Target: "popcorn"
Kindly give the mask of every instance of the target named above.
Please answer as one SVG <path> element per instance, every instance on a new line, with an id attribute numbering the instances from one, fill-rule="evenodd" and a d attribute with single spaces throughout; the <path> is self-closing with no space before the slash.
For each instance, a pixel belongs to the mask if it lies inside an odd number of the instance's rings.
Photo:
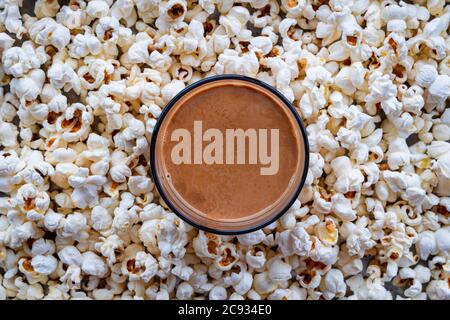
<path id="1" fill-rule="evenodd" d="M 73 237 L 75 237 L 79 239 L 85 238 L 87 235 L 85 230 L 87 226 L 87 220 L 85 216 L 80 213 L 75 213 L 70 215 L 65 219 L 63 227 L 63 235 L 69 235 Z"/>
<path id="2" fill-rule="evenodd" d="M 230 270 L 233 266 L 238 260 L 238 258 L 235 247 L 231 244 L 226 243 L 219 247 L 219 255 L 215 260 L 216 267 L 221 270 L 225 271 Z"/>
<path id="3" fill-rule="evenodd" d="M 82 262 L 82 258 L 83 259 L 81 254 L 77 248 L 73 246 L 67 246 L 58 252 L 58 257 L 60 258 L 61 262 L 69 266 L 81 266 Z"/>
<path id="4" fill-rule="evenodd" d="M 422 292 L 422 284 L 430 281 L 430 271 L 426 268 L 422 266 L 418 265 L 414 269 L 408 268 L 403 268 L 399 273 L 399 278 L 398 283 L 399 281 L 400 287 L 405 281 L 408 287 L 404 291 L 404 295 L 409 298 L 414 299 L 426 299 L 426 294 Z"/>
<path id="5" fill-rule="evenodd" d="M 47 275 L 48 275 L 54 272 L 57 266 L 57 259 L 52 256 L 48 256 L 38 255 L 34 257 L 33 257 L 31 261 L 31 265 L 36 272 L 40 274 Z"/>
<path id="6" fill-rule="evenodd" d="M 262 2 L 257 5 L 252 1 L 252 6 L 257 9 L 251 16 L 251 21 L 255 27 L 259 28 L 263 28 L 271 25 L 278 15 L 280 7 L 277 1 L 259 1 Z"/>
<path id="7" fill-rule="evenodd" d="M 320 223 L 315 226 L 316 230 L 316 233 L 321 241 L 321 242 L 331 246 L 332 245 L 336 244 L 336 243 L 338 239 L 338 230 L 336 227 L 335 222 L 331 219 L 326 217 L 325 221 Z"/>
<path id="8" fill-rule="evenodd" d="M 73 39 L 70 48 L 70 56 L 74 58 L 82 58 L 88 55 L 96 55 L 100 53 L 101 49 L 101 43 L 95 35 L 89 33 L 84 34 L 77 34 Z M 91 3 L 93 2 L 88 2 Z"/>
<path id="9" fill-rule="evenodd" d="M 46 17 L 33 22 L 29 28 L 29 34 L 31 39 L 37 44 L 46 46 L 51 45 L 57 49 L 60 50 L 67 46 L 70 41 L 70 32 L 68 28 L 59 24 L 53 19 L 49 17 Z"/>
<path id="10" fill-rule="evenodd" d="M 106 178 L 98 175 L 89 176 L 89 170 L 86 168 L 79 168 L 74 174 L 68 178 L 68 182 L 70 186 L 74 188 L 71 197 L 74 204 L 78 207 L 83 209 L 87 207 L 92 207 L 98 204 L 98 196 L 97 189 L 101 186 L 106 182 Z"/>
<path id="11" fill-rule="evenodd" d="M 21 15 L 19 9 L 19 3 L 21 6 L 21 2 L 14 0 L 4 1 L 2 4 L 2 10 L 0 13 L 0 21 L 5 27 L 8 32 L 13 33 L 20 39 L 22 38 L 22 35 L 25 31 L 21 18 Z"/>
<path id="12" fill-rule="evenodd" d="M 242 28 L 243 28 L 250 18 L 250 14 L 247 9 L 241 6 L 237 6 L 231 8 L 226 15 L 221 15 L 219 19 L 219 23 L 225 27 L 226 32 L 229 37 L 232 37 L 238 35 Z"/>
<path id="13" fill-rule="evenodd" d="M 266 261 L 265 253 L 261 248 L 257 247 L 248 250 L 245 256 L 245 260 L 247 264 L 251 267 L 255 269 L 259 269 L 263 267 L 265 265 Z"/>
<path id="14" fill-rule="evenodd" d="M 100 18 L 97 25 L 95 29 L 95 32 L 98 38 L 101 42 L 109 42 L 114 43 L 118 41 L 120 24 L 118 20 L 116 18 L 112 17 L 105 16 L 105 17 Z"/>
<path id="15" fill-rule="evenodd" d="M 83 257 L 81 268 L 82 271 L 89 275 L 95 276 L 101 278 L 103 278 L 108 270 L 106 265 L 105 263 L 99 256 L 92 252 L 89 251 L 82 254 L 82 259 Z"/>
<path id="16" fill-rule="evenodd" d="M 179 300 L 184 300 L 191 299 L 194 293 L 194 290 L 190 284 L 186 282 L 181 282 L 177 287 L 176 294 L 176 298 Z"/>
<path id="17" fill-rule="evenodd" d="M 262 294 L 267 294 L 272 292 L 277 289 L 277 284 L 271 281 L 267 272 L 262 272 L 264 273 L 259 273 L 254 276 L 254 281 L 253 285 L 256 292 L 257 293 L 261 295 Z"/>
<path id="18" fill-rule="evenodd" d="M 351 161 L 348 157 L 342 156 L 334 159 L 330 164 L 337 179 L 334 185 L 335 188 L 338 192 L 345 193 L 352 191 L 359 191 L 364 180 L 364 176 L 362 175 L 361 171 L 352 167 Z M 340 197 L 338 193 L 335 197 Z"/>
<path id="19" fill-rule="evenodd" d="M 354 224 L 349 222 L 345 222 L 341 227 L 340 231 L 341 231 L 343 237 L 346 238 L 347 243 L 348 253 L 351 256 L 356 255 L 362 258 L 365 251 L 372 248 L 376 243 L 371 239 L 371 235 L 369 230 L 367 227 L 367 219 L 361 218 Z"/>
<path id="20" fill-rule="evenodd" d="M 44 83 L 45 77 L 45 73 L 41 70 L 37 69 L 33 69 L 23 77 L 19 78 L 14 78 L 11 82 L 11 92 L 17 96 L 20 99 L 21 103 L 25 103 L 25 101 L 32 101 L 36 99 L 38 95 L 41 91 Z"/>
<path id="21" fill-rule="evenodd" d="M 252 246 L 256 245 L 260 243 L 264 240 L 265 236 L 264 232 L 262 230 L 258 230 L 253 232 L 237 236 L 239 243 L 245 246 Z"/>
<path id="22" fill-rule="evenodd" d="M 200 61 L 207 56 L 207 43 L 204 37 L 204 30 L 203 26 L 200 22 L 196 20 L 192 20 L 189 25 L 187 32 L 182 39 L 183 53 L 180 57 L 180 60 L 182 64 L 194 67 L 198 67 L 200 65 Z"/>
<path id="23" fill-rule="evenodd" d="M 267 299 L 272 300 L 305 300 L 307 296 L 307 291 L 303 288 L 299 288 L 299 286 L 294 283 L 290 288 L 286 289 L 276 289 L 273 293 L 269 295 Z"/>
<path id="24" fill-rule="evenodd" d="M 102 0 L 94 0 L 88 2 L 86 8 L 86 13 L 93 18 L 101 18 L 107 16 L 109 9 L 109 5 L 108 1 Z"/>
<path id="25" fill-rule="evenodd" d="M 137 195 L 146 193 L 150 192 L 153 188 L 153 183 L 149 178 L 141 176 L 133 176 L 129 178 L 128 183 L 129 190 L 130 190 L 132 194 Z"/>
<path id="26" fill-rule="evenodd" d="M 128 275 L 131 280 L 137 280 L 141 279 L 146 282 L 149 282 L 157 273 L 158 269 L 158 265 L 156 260 L 153 256 L 142 251 L 135 253 L 134 259 L 125 260 L 122 265 L 122 270 L 123 274 Z M 127 251 L 125 251 L 125 255 L 127 255 Z"/>
<path id="27" fill-rule="evenodd" d="M 224 277 L 224 283 L 233 287 L 237 294 L 244 295 L 252 288 L 253 278 L 251 273 L 246 271 L 246 267 L 245 264 L 239 264 L 234 267 L 231 271 L 229 276 Z"/>
<path id="28" fill-rule="evenodd" d="M 212 300 L 227 300 L 227 292 L 225 288 L 220 286 L 214 286 L 209 293 L 209 299 Z"/>
<path id="29" fill-rule="evenodd" d="M 442 252 L 445 255 L 449 253 L 450 251 L 450 229 L 449 227 L 445 227 L 435 231 L 436 245 L 438 250 Z"/>
<path id="30" fill-rule="evenodd" d="M 17 299 L 30 300 L 35 300 L 42 299 L 44 295 L 42 286 L 39 284 L 35 284 L 29 285 L 26 283 L 20 278 L 16 278 L 14 282 L 14 286 L 18 288 L 18 292 L 16 296 Z"/>
<path id="31" fill-rule="evenodd" d="M 214 67 L 215 72 L 218 74 L 236 73 L 241 74 L 248 76 L 254 76 L 258 73 L 259 65 L 258 60 L 256 54 L 252 51 L 241 56 L 239 56 L 236 52 L 229 49 L 225 49 L 223 53 L 219 55 L 218 60 Z"/>
<path id="32" fill-rule="evenodd" d="M 445 57 L 445 41 L 440 35 L 443 31 L 447 29 L 449 21 L 448 17 L 450 14 L 448 12 L 440 17 L 434 19 L 428 23 L 426 25 L 422 33 L 408 40 L 408 46 L 413 52 L 417 54 L 422 46 L 426 48 L 431 50 L 430 56 L 439 60 Z"/>
<path id="33" fill-rule="evenodd" d="M 280 259 L 272 258 L 272 259 L 268 261 L 267 265 L 268 271 L 268 276 L 272 282 L 277 283 L 282 283 L 291 279 L 291 266 Z"/>
<path id="34" fill-rule="evenodd" d="M 448 283 L 444 280 L 431 280 L 426 289 L 427 294 L 430 299 L 433 300 L 448 300 L 450 297 L 450 291 L 448 287 Z"/>
<path id="35" fill-rule="evenodd" d="M 305 256 L 311 251 L 312 247 L 312 241 L 310 235 L 306 231 L 301 225 L 297 225 L 293 230 L 287 230 L 280 233 L 277 240 L 279 244 L 281 253 L 285 256 L 293 255 L 293 253 Z"/>
<path id="36" fill-rule="evenodd" d="M 77 93 L 80 93 L 81 87 L 80 80 L 70 64 L 66 62 L 59 61 L 55 61 L 52 65 L 48 71 L 48 76 L 51 85 L 58 89 L 64 89 L 64 91 L 68 91 L 72 89 Z"/>
<path id="37" fill-rule="evenodd" d="M 87 66 L 83 66 L 78 69 L 78 74 L 81 84 L 84 88 L 89 90 L 93 90 L 99 87 L 102 82 L 111 74 L 112 74 L 114 70 L 114 66 L 109 61 L 105 61 L 98 59 L 85 59 Z"/>
<path id="38" fill-rule="evenodd" d="M 396 88 L 391 81 L 387 75 L 382 75 L 377 70 L 370 75 L 369 82 L 369 86 L 372 88 L 370 94 L 365 98 L 366 103 L 373 104 L 380 103 L 382 108 L 387 115 L 395 115 L 399 113 L 401 106 L 398 102 L 395 96 L 396 94 Z"/>
<path id="39" fill-rule="evenodd" d="M 48 194 L 44 191 L 39 191 L 31 184 L 25 184 L 18 189 L 15 200 L 15 204 L 25 213 L 27 217 L 30 221 L 34 221 L 43 219 L 46 212 L 49 207 L 50 201 Z"/>
<path id="40" fill-rule="evenodd" d="M 438 75 L 433 83 L 428 87 L 426 103 L 431 106 L 436 106 L 437 110 L 442 111 L 444 107 L 445 102 L 449 96 L 449 90 L 448 84 L 450 80 L 450 77 L 446 75 Z"/>
<path id="41" fill-rule="evenodd" d="M 1 121 L 0 124 L 0 142 L 3 146 L 8 147 L 13 147 L 17 145 L 17 138 L 19 131 L 18 133 L 17 127 L 10 123 Z"/>
<path id="42" fill-rule="evenodd" d="M 58 1 L 37 0 L 34 7 L 34 12 L 36 16 L 36 17 L 40 18 L 49 17 L 55 17 L 58 12 L 60 8 Z"/>
<path id="43" fill-rule="evenodd" d="M 448 279 L 450 188 L 450 113 L 445 108 L 449 95 L 448 31 L 449 13 L 445 1 L 420 1 L 414 4 L 366 1 L 330 1 L 327 5 L 314 2 L 258 0 L 239 5 L 231 1 L 200 0 L 194 1 L 97 0 L 60 5 L 57 1 L 36 1 L 34 17 L 20 14 L 21 1 L 7 0 L 0 11 L 0 21 L 6 30 L 0 33 L 0 82 L 10 90 L 0 88 L 0 236 L 0 299 L 254 299 L 449 299 Z M 304 120 L 310 147 L 310 162 L 304 188 L 290 209 L 278 221 L 258 231 L 236 236 L 219 236 L 194 229 L 172 213 L 156 193 L 148 168 L 148 141 L 165 104 L 188 85 L 207 76 L 232 73 L 254 77 L 275 87 L 292 103 Z"/>
<path id="44" fill-rule="evenodd" d="M 80 9 L 85 9 L 85 3 L 82 2 L 75 5 L 63 6 L 56 15 L 56 19 L 58 23 L 62 24 L 69 29 L 76 29 L 81 27 L 82 21 L 84 17 L 84 12 Z"/>
<path id="45" fill-rule="evenodd" d="M 369 279 L 365 279 L 359 275 L 358 276 L 354 276 L 347 280 L 346 283 L 353 292 L 355 294 L 349 297 L 350 300 L 354 299 L 371 300 L 392 300 L 392 294 L 385 289 L 379 281 L 372 281 Z"/>
<path id="46" fill-rule="evenodd" d="M 133 1 L 129 0 L 119 0 L 112 5 L 111 10 L 111 15 L 115 18 L 119 20 L 123 19 L 124 20 L 126 21 L 126 26 L 129 27 L 135 24 L 137 19 L 137 15 L 135 10 Z"/>
<path id="47" fill-rule="evenodd" d="M 93 228 L 98 231 L 108 230 L 111 226 L 113 221 L 111 216 L 108 211 L 104 208 L 100 206 L 96 206 L 92 208 L 92 211 L 91 216 L 93 223 Z"/>
<path id="48" fill-rule="evenodd" d="M 337 269 L 332 269 L 327 272 L 324 279 L 322 291 L 323 295 L 326 299 L 330 300 L 335 297 L 340 298 L 344 297 L 347 287 L 344 281 L 343 275 L 341 271 Z"/>
<path id="49" fill-rule="evenodd" d="M 448 182 L 448 159 L 450 148 L 450 144 L 446 142 L 437 141 L 433 141 L 428 148 L 428 154 L 432 157 L 437 159 L 434 165 L 433 165 L 437 172 L 439 179 L 439 183 L 437 189 L 438 194 L 445 196 L 447 195 L 447 189 L 446 185 Z"/>
<path id="50" fill-rule="evenodd" d="M 30 70 L 39 68 L 41 64 L 45 63 L 46 59 L 45 54 L 41 48 L 35 49 L 31 41 L 27 41 L 22 44 L 22 47 L 13 47 L 8 49 L 3 52 L 2 60 L 5 73 L 13 75 L 15 77 L 21 77 L 25 75 Z"/>
<path id="51" fill-rule="evenodd" d="M 198 236 L 193 240 L 193 246 L 196 253 L 199 257 L 214 258 L 218 256 L 218 248 L 221 243 L 220 237 L 216 235 L 200 231 L 199 230 Z"/>
<path id="52" fill-rule="evenodd" d="M 24 147 L 21 152 L 20 159 L 22 164 L 14 177 L 14 183 L 31 183 L 38 186 L 45 186 L 48 178 L 54 175 L 54 169 L 52 165 L 44 161 L 44 158 L 40 152 L 36 150 L 33 150 L 28 147 Z"/>

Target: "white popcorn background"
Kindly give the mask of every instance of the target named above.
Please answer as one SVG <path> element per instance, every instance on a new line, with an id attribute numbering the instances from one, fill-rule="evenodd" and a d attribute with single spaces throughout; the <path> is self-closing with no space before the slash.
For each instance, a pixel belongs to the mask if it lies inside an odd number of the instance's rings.
<path id="1" fill-rule="evenodd" d="M 447 106 L 450 93 L 450 7 L 445 0 L 386 1 L 368 0 L 202 0 L 197 1 L 175 0 L 70 0 L 0 0 L 0 299 L 412 299 L 450 299 L 450 110 Z M 311 161 L 306 183 L 298 200 L 282 218 L 262 230 L 239 236 L 219 236 L 196 230 L 172 214 L 158 197 L 149 173 L 149 137 L 162 108 L 180 89 L 202 78 L 223 73 L 242 74 L 265 81 L 283 93 L 297 109 L 307 127 Z"/>

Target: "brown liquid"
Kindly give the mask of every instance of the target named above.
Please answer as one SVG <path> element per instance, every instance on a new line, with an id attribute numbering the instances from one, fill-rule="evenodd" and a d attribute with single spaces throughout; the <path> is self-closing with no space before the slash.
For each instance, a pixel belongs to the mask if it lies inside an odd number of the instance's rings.
<path id="1" fill-rule="evenodd" d="M 157 173 L 165 194 L 170 202 L 185 216 L 193 222 L 212 229 L 227 230 L 239 230 L 251 228 L 263 223 L 279 213 L 292 198 L 292 194 L 298 189 L 305 164 L 305 148 L 301 130 L 292 113 L 278 97 L 264 88 L 242 80 L 218 80 L 203 85 L 192 90 L 179 99 L 167 114 L 158 133 L 155 154 Z M 259 164 L 173 164 L 171 157 L 172 148 L 179 142 L 171 140 L 171 134 L 175 129 L 184 128 L 193 133 L 194 121 L 202 120 L 203 132 L 209 128 L 216 128 L 225 134 L 225 129 L 279 129 L 279 171 L 273 175 L 261 175 L 260 168 L 266 166 Z M 204 147 L 210 142 L 202 142 Z M 268 146 L 270 151 L 270 134 Z"/>

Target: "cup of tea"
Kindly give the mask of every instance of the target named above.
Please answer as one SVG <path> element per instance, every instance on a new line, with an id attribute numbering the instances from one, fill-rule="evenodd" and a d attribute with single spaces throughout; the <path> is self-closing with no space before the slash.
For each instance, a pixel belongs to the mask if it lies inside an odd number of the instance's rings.
<path id="1" fill-rule="evenodd" d="M 217 234 L 241 234 L 257 230 L 273 222 L 284 214 L 298 197 L 306 178 L 309 160 L 309 148 L 306 132 L 298 113 L 288 100 L 272 86 L 255 79 L 238 75 L 222 75 L 206 78 L 188 86 L 173 98 L 163 110 L 152 133 L 150 156 L 151 171 L 158 192 L 169 208 L 183 220 L 200 229 Z"/>

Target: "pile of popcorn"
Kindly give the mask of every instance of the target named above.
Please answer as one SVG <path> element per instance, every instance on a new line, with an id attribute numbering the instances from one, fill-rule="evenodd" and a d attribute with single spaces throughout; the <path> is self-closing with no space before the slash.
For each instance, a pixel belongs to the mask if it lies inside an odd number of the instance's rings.
<path id="1" fill-rule="evenodd" d="M 450 299 L 450 108 L 445 107 L 450 94 L 450 7 L 445 0 L 386 1 L 368 0 L 166 0 L 36 0 L 33 15 L 24 11 L 22 0 L 0 0 L 0 299 L 410 299 Z M 307 180 L 298 200 L 282 218 L 262 230 L 239 236 L 218 236 L 194 229 L 170 212 L 157 193 L 149 173 L 149 140 L 162 107 L 184 87 L 204 77 L 227 73 L 241 74 L 265 81 L 278 89 L 293 103 L 304 121 L 310 144 L 310 163 Z"/>

